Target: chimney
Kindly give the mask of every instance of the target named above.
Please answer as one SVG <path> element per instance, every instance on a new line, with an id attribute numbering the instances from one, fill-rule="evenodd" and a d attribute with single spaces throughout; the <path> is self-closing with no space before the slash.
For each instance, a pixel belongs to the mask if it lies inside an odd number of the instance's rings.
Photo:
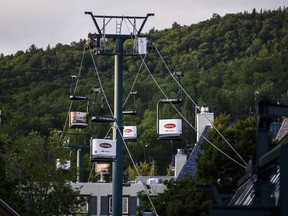
<path id="1" fill-rule="evenodd" d="M 177 178 L 185 164 L 187 160 L 187 156 L 184 152 L 184 149 L 177 149 L 177 154 L 175 156 L 175 171 L 174 175 L 175 179 Z"/>
<path id="2" fill-rule="evenodd" d="M 211 127 L 214 121 L 214 113 L 210 113 L 209 110 L 210 109 L 206 106 L 202 106 L 200 110 L 202 111 L 196 115 L 197 129 L 197 138 L 196 142 L 198 142 L 206 126 L 210 126 Z"/>

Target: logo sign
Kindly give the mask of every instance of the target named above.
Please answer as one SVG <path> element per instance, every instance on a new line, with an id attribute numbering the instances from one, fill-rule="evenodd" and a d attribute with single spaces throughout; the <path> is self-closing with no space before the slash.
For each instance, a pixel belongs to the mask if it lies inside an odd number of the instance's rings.
<path id="1" fill-rule="evenodd" d="M 164 128 L 171 129 L 176 127 L 176 125 L 172 123 L 168 123 L 164 125 Z"/>
<path id="2" fill-rule="evenodd" d="M 123 130 L 125 131 L 123 132 L 127 133 L 131 133 L 132 131 L 133 130 L 128 128 Z"/>
<path id="3" fill-rule="evenodd" d="M 100 143 L 99 146 L 103 148 L 110 148 L 113 146 L 109 143 Z"/>

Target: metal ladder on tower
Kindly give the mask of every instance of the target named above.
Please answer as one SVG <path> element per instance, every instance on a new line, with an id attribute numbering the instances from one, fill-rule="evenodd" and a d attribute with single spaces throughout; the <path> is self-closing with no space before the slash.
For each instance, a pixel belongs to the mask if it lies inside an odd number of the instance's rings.
<path id="1" fill-rule="evenodd" d="M 117 19 L 116 22 L 116 34 L 120 35 L 121 33 L 122 25 L 123 21 L 123 17 L 122 19 Z"/>

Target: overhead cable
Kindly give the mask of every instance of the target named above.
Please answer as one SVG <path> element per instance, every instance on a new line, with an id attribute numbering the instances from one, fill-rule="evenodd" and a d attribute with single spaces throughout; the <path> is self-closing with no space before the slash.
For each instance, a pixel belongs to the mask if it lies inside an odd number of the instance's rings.
<path id="1" fill-rule="evenodd" d="M 173 74 L 170 70 L 163 58 L 161 54 L 157 48 L 156 46 L 155 49 L 160 57 L 162 61 L 169 73 L 177 84 L 186 95 L 191 101 L 198 110 L 200 110 L 199 106 L 196 103 L 187 92 L 183 87 L 173 75 Z M 243 162 L 245 165 L 246 167 L 247 163 L 246 162 L 236 150 L 228 141 L 219 130 L 215 127 L 213 122 L 209 119 L 205 113 L 205 111 L 203 114 L 205 117 L 211 124 L 216 131 L 221 137 L 236 154 Z"/>
<path id="2" fill-rule="evenodd" d="M 100 87 L 103 92 L 103 96 L 106 102 L 109 109 L 111 115 L 114 116 L 114 114 L 107 98 L 103 88 L 102 82 L 99 75 L 95 60 L 92 52 L 90 48 L 90 53 L 94 67 L 95 71 Z M 135 162 L 125 141 L 121 132 L 116 118 L 114 118 L 115 122 L 116 128 L 119 132 L 118 134 L 120 134 L 121 138 L 129 156 L 135 170 L 138 176 L 141 178 L 140 174 Z M 141 181 L 148 199 L 152 208 L 153 208 L 154 214 L 155 212 L 157 216 L 158 215 L 151 198 L 150 199 L 149 191 L 147 187 L 143 181 Z"/>

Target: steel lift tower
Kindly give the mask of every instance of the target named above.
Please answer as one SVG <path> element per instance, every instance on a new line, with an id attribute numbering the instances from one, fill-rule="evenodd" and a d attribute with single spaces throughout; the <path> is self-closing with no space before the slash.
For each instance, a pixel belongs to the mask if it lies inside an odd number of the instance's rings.
<path id="1" fill-rule="evenodd" d="M 116 121 L 113 128 L 113 139 L 117 140 L 116 159 L 113 163 L 112 170 L 112 216 L 122 216 L 122 199 L 123 191 L 122 187 L 123 179 L 123 143 L 122 136 L 123 132 L 122 117 L 122 103 L 123 81 L 123 55 L 139 55 L 144 54 L 141 48 L 146 47 L 146 39 L 140 35 L 149 16 L 154 16 L 154 14 L 148 13 L 145 17 L 115 16 L 109 16 L 95 15 L 91 12 L 85 12 L 85 14 L 90 15 L 96 27 L 96 33 L 94 34 L 89 33 L 88 37 L 89 41 L 89 48 L 93 50 L 96 54 L 105 55 L 114 55 L 114 117 Z M 123 45 L 125 40 L 133 40 L 135 43 L 132 49 L 123 51 Z M 108 24 L 114 23 L 111 21 L 116 21 L 116 32 L 112 34 L 105 32 L 108 28 Z M 132 26 L 132 31 L 125 34 L 122 33 L 122 29 L 123 21 L 128 29 L 128 25 Z M 107 46 L 110 40 L 115 41 L 115 47 L 113 51 L 108 50 Z M 135 28 L 137 23 L 141 23 L 139 29 Z M 102 29 L 98 23 L 102 19 Z M 143 40 L 145 42 L 141 44 Z"/>

